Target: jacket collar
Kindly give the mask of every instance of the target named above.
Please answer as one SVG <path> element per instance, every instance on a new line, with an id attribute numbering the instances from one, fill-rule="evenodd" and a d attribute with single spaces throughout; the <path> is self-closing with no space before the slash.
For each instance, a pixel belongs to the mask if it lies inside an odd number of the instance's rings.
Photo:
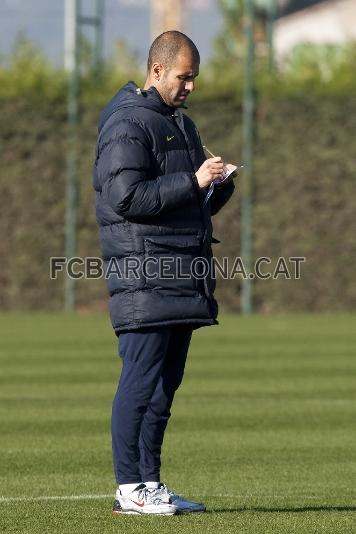
<path id="1" fill-rule="evenodd" d="M 134 107 L 141 107 L 153 110 L 164 115 L 173 115 L 181 112 L 178 108 L 167 105 L 157 89 L 153 86 L 146 90 L 140 89 L 134 81 L 130 81 L 117 92 L 104 109 L 100 117 L 99 124 L 99 130 L 100 132 L 104 125 L 113 114 L 120 109 Z"/>

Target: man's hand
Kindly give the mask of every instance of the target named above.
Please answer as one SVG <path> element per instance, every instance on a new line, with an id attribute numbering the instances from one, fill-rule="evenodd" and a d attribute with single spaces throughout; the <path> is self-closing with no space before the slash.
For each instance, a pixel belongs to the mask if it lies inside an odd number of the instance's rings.
<path id="1" fill-rule="evenodd" d="M 204 162 L 195 174 L 197 178 L 200 189 L 209 186 L 212 181 L 216 179 L 221 179 L 223 175 L 223 168 L 224 164 L 221 157 L 215 157 L 205 160 Z"/>

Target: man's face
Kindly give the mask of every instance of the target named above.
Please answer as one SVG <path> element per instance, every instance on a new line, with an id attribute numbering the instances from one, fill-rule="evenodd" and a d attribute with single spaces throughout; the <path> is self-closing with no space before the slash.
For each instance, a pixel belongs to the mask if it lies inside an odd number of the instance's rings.
<path id="1" fill-rule="evenodd" d="M 188 96 L 194 89 L 194 81 L 199 73 L 199 63 L 194 60 L 190 51 L 181 51 L 170 70 L 163 70 L 162 77 L 159 84 L 158 89 L 164 101 L 170 106 L 178 107 L 183 106 Z"/>

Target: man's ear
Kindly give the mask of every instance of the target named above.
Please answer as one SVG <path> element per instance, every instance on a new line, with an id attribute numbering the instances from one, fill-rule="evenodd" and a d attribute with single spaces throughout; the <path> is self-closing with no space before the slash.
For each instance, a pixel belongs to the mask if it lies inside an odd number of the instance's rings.
<path id="1" fill-rule="evenodd" d="M 158 63 L 153 63 L 152 68 L 152 74 L 153 78 L 159 81 L 162 76 L 164 68 L 163 68 L 162 64 Z"/>

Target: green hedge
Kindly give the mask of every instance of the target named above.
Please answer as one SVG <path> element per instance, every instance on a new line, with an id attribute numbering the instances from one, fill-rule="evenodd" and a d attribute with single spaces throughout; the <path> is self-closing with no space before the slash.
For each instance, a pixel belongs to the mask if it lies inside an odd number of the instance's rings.
<path id="1" fill-rule="evenodd" d="M 279 256 L 306 256 L 300 280 L 259 280 L 255 283 L 254 296 L 256 309 L 263 312 L 297 310 L 352 310 L 356 308 L 356 291 L 353 262 L 356 255 L 356 170 L 354 134 L 356 130 L 355 97 L 344 84 L 342 89 L 326 91 L 324 84 L 308 84 L 296 87 L 276 79 L 259 83 L 258 89 L 255 176 L 254 224 L 254 257 L 269 256 L 275 262 Z M 48 72 L 45 80 L 30 80 L 20 91 L 9 84 L 0 89 L 1 136 L 0 225 L 1 232 L 0 307 L 4 309 L 60 309 L 63 303 L 63 275 L 57 281 L 49 280 L 49 257 L 64 254 L 66 123 L 65 79 L 54 81 Z M 79 256 L 99 256 L 98 234 L 94 211 L 94 195 L 91 178 L 98 115 L 101 107 L 115 89 L 115 84 L 108 75 L 101 88 L 89 79 L 84 81 L 81 99 L 81 115 L 79 131 L 80 196 L 78 230 Z M 214 153 L 223 155 L 230 161 L 240 161 L 241 133 L 241 81 L 234 86 L 211 81 L 192 96 L 189 112 L 199 127 L 203 140 Z M 231 263 L 240 253 L 240 196 L 238 191 L 225 210 L 214 218 L 214 234 L 222 242 L 213 249 L 218 257 L 229 255 Z M 78 282 L 78 308 L 89 309 L 106 306 L 106 289 L 104 280 Z M 222 309 L 238 311 L 240 304 L 240 277 L 230 281 L 219 280 L 217 293 Z M 244 180 L 243 173 L 237 184 Z"/>

